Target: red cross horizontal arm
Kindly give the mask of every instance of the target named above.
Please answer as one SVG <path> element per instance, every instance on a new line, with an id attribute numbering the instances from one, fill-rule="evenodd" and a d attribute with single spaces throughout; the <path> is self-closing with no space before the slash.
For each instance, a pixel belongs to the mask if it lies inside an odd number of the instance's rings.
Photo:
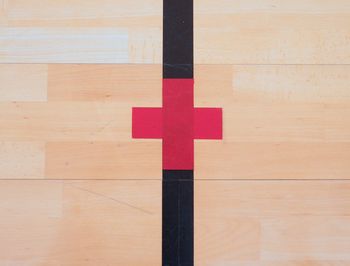
<path id="1" fill-rule="evenodd" d="M 194 83 L 193 79 L 163 79 L 163 108 L 151 107 L 136 107 L 132 109 L 132 138 L 159 138 L 163 139 L 163 169 L 172 170 L 193 170 L 194 166 L 194 139 L 222 139 L 222 108 L 194 108 L 193 97 L 193 89 Z"/>

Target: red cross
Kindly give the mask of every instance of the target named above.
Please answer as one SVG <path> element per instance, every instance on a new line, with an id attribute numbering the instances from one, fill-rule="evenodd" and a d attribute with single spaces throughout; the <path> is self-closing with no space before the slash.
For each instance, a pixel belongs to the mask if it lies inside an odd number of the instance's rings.
<path id="1" fill-rule="evenodd" d="M 194 79 L 163 79 L 163 108 L 149 108 L 137 107 L 132 109 L 132 138 L 163 138 L 163 169 L 168 170 L 193 170 L 194 166 L 194 139 L 222 139 L 222 108 L 194 108 L 194 99 L 193 95 Z"/>

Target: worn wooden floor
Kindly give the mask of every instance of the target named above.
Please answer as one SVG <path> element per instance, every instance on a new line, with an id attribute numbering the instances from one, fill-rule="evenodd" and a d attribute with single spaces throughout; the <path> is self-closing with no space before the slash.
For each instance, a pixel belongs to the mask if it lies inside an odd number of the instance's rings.
<path id="1" fill-rule="evenodd" d="M 0 266 L 82 266 L 135 265 L 156 266 L 161 264 L 161 140 L 131 140 L 131 106 L 161 106 L 162 0 L 41 1 L 37 0 L 0 0 Z M 195 0 L 195 106 L 223 107 L 224 141 L 195 141 L 195 264 L 201 266 L 350 266 L 350 2 L 346 0 L 242 0 L 228 1 Z"/>

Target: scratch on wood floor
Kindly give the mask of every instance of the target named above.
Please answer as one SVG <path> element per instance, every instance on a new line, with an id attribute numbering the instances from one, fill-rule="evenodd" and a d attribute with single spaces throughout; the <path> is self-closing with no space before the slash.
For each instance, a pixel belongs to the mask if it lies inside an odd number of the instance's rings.
<path id="1" fill-rule="evenodd" d="M 87 192 L 88 193 L 111 200 L 125 206 L 127 206 L 134 209 L 142 212 L 146 214 L 153 215 L 154 213 L 139 207 L 133 205 L 128 203 L 114 198 L 100 193 L 85 189 L 74 185 L 70 183 L 65 183 L 65 185 L 68 185 L 76 189 Z"/>

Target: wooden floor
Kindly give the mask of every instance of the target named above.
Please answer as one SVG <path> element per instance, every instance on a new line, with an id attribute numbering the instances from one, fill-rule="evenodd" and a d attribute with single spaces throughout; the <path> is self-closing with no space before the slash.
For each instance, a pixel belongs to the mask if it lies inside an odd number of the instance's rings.
<path id="1" fill-rule="evenodd" d="M 0 0 L 0 266 L 106 266 L 110 265 L 161 266 L 161 140 L 131 140 L 131 108 L 135 106 L 161 106 L 162 59 L 162 0 L 41 1 L 37 0 Z M 195 106 L 223 107 L 224 141 L 199 140 L 195 142 L 195 266 L 350 266 L 350 2 L 346 0 L 195 0 Z"/>

